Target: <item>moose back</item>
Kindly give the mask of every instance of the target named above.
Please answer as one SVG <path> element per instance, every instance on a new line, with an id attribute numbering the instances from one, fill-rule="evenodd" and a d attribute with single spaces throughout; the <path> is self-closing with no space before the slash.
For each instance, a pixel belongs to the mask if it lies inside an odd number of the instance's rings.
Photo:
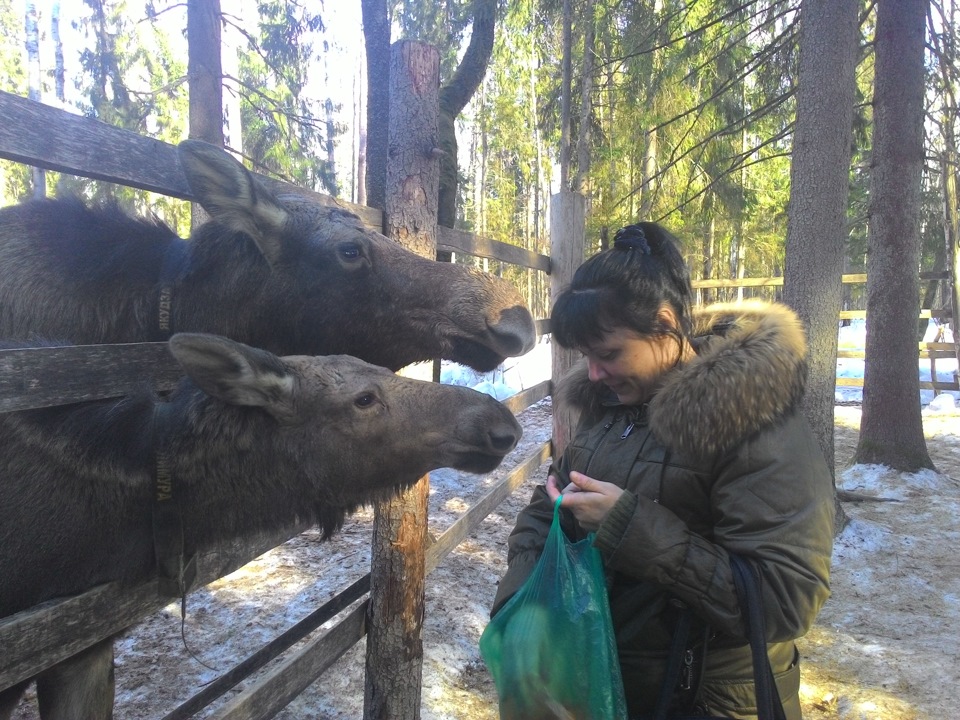
<path id="1" fill-rule="evenodd" d="M 166 340 L 175 332 L 211 332 L 280 354 L 348 354 L 395 370 L 414 361 L 444 358 L 485 371 L 495 368 L 505 357 L 526 353 L 535 343 L 534 323 L 517 290 L 506 281 L 462 266 L 422 258 L 364 226 L 354 213 L 294 194 L 275 194 L 222 149 L 190 139 L 178 145 L 178 158 L 193 194 L 212 218 L 184 240 L 156 221 L 129 217 L 114 206 L 88 207 L 77 200 L 36 200 L 0 209 L 0 338 L 27 339 L 38 336 L 79 344 Z"/>
<path id="2" fill-rule="evenodd" d="M 160 502 L 174 502 L 181 518 L 184 555 L 199 553 L 227 539 L 243 538 L 305 520 L 319 523 L 325 538 L 340 528 L 347 513 L 364 504 L 383 499 L 439 466 L 479 473 L 493 470 L 517 443 L 522 431 L 512 414 L 497 401 L 471 389 L 408 379 L 348 356 L 280 357 L 215 335 L 177 334 L 170 341 L 170 348 L 188 376 L 167 401 L 150 394 L 0 415 L 0 482 L 4 489 L 0 523 L 0 617 L 112 580 L 133 581 L 147 578 L 155 571 L 154 512 Z M 49 670 L 37 679 L 43 718 L 108 718 L 112 707 L 112 649 L 108 641 Z M 12 711 L 27 682 L 0 692 L 0 718 Z"/>

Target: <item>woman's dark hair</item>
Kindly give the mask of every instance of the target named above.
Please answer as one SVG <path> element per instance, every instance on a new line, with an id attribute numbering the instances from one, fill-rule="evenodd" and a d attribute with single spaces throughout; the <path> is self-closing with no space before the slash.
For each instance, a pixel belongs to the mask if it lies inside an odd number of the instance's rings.
<path id="1" fill-rule="evenodd" d="M 689 337 L 691 309 L 693 293 L 687 267 L 680 253 L 676 237 L 656 223 L 642 222 L 621 228 L 615 235 L 613 247 L 590 257 L 576 271 L 570 286 L 559 294 L 551 313 L 551 333 L 561 346 L 569 348 L 583 348 L 601 340 L 603 335 L 619 327 L 628 328 L 642 336 L 675 335 L 680 342 Z M 657 315 L 664 303 L 672 309 L 679 323 L 678 329 L 667 326 Z"/>

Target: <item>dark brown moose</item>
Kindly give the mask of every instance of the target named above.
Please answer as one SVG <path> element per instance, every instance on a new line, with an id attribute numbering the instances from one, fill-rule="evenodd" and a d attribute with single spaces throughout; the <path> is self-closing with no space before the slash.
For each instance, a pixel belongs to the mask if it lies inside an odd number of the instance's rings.
<path id="1" fill-rule="evenodd" d="M 188 376 L 166 401 L 150 394 L 0 415 L 0 480 L 4 495 L 0 510 L 0 617 L 109 581 L 146 579 L 155 571 L 152 513 L 156 495 L 171 494 L 182 519 L 184 547 L 199 553 L 229 539 L 293 525 L 298 519 L 319 523 L 325 538 L 340 528 L 347 513 L 411 484 L 429 470 L 446 466 L 480 474 L 494 469 L 516 444 L 522 431 L 512 414 L 493 398 L 470 389 L 412 380 L 348 356 L 277 356 L 216 335 L 176 334 L 168 345 Z M 108 641 L 47 671 L 37 679 L 44 720 L 110 718 L 113 703 L 112 644 Z M 26 684 L 0 692 L 0 717 L 8 717 Z"/>
<path id="2" fill-rule="evenodd" d="M 213 219 L 197 228 L 187 242 L 158 222 L 131 218 L 114 207 L 87 208 L 78 200 L 38 200 L 0 209 L 0 339 L 42 337 L 80 344 L 166 340 L 175 332 L 210 332 L 280 354 L 347 354 L 394 370 L 415 361 L 444 358 L 485 371 L 495 368 L 505 357 L 525 354 L 535 343 L 534 323 L 518 292 L 508 282 L 461 266 L 422 258 L 362 225 L 356 214 L 293 194 L 276 195 L 222 149 L 189 139 L 178 146 L 180 162 L 193 193 Z"/>

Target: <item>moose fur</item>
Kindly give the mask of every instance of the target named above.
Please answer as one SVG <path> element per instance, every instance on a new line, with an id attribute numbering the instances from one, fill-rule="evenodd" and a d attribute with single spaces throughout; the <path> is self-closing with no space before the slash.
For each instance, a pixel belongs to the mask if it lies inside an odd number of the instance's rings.
<path id="1" fill-rule="evenodd" d="M 0 415 L 0 478 L 5 492 L 0 517 L 0 618 L 52 598 L 77 593 L 103 582 L 143 580 L 155 571 L 155 553 L 152 526 L 157 458 L 164 456 L 183 523 L 184 545 L 201 552 L 223 541 L 291 525 L 299 519 L 318 522 L 325 538 L 341 528 L 345 515 L 359 506 L 387 497 L 438 466 L 478 473 L 491 471 L 516 444 L 522 432 L 512 413 L 494 399 L 470 389 L 412 380 L 348 356 L 282 357 L 217 336 L 179 333 L 168 344 L 188 376 L 166 401 L 150 394 Z M 44 720 L 109 718 L 112 707 L 112 652 L 109 641 L 37 678 Z M 12 711 L 24 686 L 0 692 L 0 718 Z"/>
<path id="2" fill-rule="evenodd" d="M 422 258 L 364 226 L 355 214 L 296 195 L 276 195 L 222 149 L 189 139 L 178 146 L 180 163 L 194 195 L 212 218 L 184 241 L 161 223 L 127 216 L 115 207 L 88 208 L 78 200 L 35 200 L 0 210 L 0 338 L 23 339 L 39 336 L 80 344 L 165 340 L 178 331 L 216 333 L 279 354 L 346 354 L 393 369 L 421 360 L 445 358 L 485 371 L 495 368 L 505 357 L 526 353 L 535 343 L 534 323 L 517 290 L 506 281 L 462 266 Z"/>

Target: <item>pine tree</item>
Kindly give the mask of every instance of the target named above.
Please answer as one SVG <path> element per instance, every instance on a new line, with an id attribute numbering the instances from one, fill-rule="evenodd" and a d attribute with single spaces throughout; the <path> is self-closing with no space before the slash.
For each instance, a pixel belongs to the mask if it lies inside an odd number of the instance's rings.
<path id="1" fill-rule="evenodd" d="M 879 0 L 877 7 L 874 131 L 868 258 L 866 360 L 860 437 L 855 462 L 883 464 L 906 472 L 932 467 L 923 434 L 918 392 L 916 325 L 919 307 L 919 221 L 921 178 L 924 159 L 924 52 L 926 4 L 923 0 Z"/>

